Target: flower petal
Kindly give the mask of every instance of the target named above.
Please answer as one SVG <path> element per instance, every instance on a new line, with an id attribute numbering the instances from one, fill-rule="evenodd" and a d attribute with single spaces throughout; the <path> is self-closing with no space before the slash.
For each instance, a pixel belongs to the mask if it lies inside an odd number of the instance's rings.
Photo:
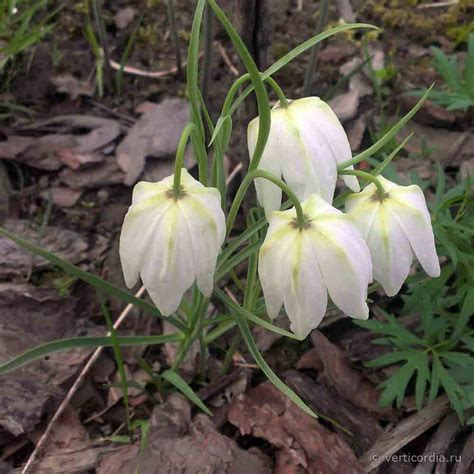
<path id="1" fill-rule="evenodd" d="M 140 274 L 144 284 L 153 301 L 163 315 L 168 316 L 177 310 L 185 292 L 192 286 L 196 273 L 192 247 L 188 228 L 178 205 L 174 201 L 162 219 L 149 249 L 144 260 L 141 264 Z"/>
<path id="2" fill-rule="evenodd" d="M 408 240 L 417 258 L 427 274 L 433 277 L 438 277 L 440 274 L 440 268 L 439 261 L 436 251 L 434 236 L 430 217 L 422 191 L 418 186 L 409 186 L 407 187 L 400 187 L 395 190 L 390 191 L 390 199 L 387 200 L 387 207 L 400 226 Z"/>
<path id="3" fill-rule="evenodd" d="M 311 229 L 311 236 L 322 275 L 332 300 L 341 310 L 349 316 L 361 319 L 368 319 L 368 307 L 366 303 L 367 295 L 367 287 L 372 279 L 372 265 L 369 251 L 359 232 L 346 216 L 332 216 L 325 218 L 320 218 Z"/>
<path id="4" fill-rule="evenodd" d="M 156 237 L 156 232 L 162 218 L 167 211 L 168 207 L 172 204 L 172 200 L 168 199 L 163 193 L 139 204 L 131 207 L 125 217 L 121 232 L 119 244 L 119 251 L 125 282 L 128 288 L 132 288 L 138 280 L 143 259 L 144 254 L 148 254 L 151 243 Z"/>
<path id="5" fill-rule="evenodd" d="M 346 133 L 339 120 L 328 104 L 317 97 L 308 97 L 292 102 L 293 110 L 297 111 L 299 123 L 306 123 L 306 128 L 312 131 L 313 135 L 317 134 L 320 139 L 325 141 L 331 153 L 324 156 L 323 159 L 332 159 L 336 166 L 352 158 L 350 146 Z M 361 189 L 355 176 L 344 176 L 343 179 L 347 186 L 356 193 Z M 346 169 L 353 169 L 352 165 Z"/>
<path id="6" fill-rule="evenodd" d="M 291 321 L 291 329 L 299 338 L 303 339 L 315 328 L 319 325 L 325 314 L 327 306 L 327 290 L 322 278 L 315 252 L 311 241 L 307 237 L 307 233 L 303 231 L 298 233 L 289 252 L 284 255 L 285 277 L 289 280 L 284 291 L 284 301 L 285 309 Z"/>
<path id="7" fill-rule="evenodd" d="M 280 209 L 282 197 L 282 192 L 280 188 L 269 181 L 261 178 L 256 178 L 255 183 L 258 201 L 265 211 L 266 216 L 268 221 L 272 212 Z M 270 172 L 278 178 L 281 178 L 280 154 L 278 150 L 278 145 L 279 137 L 275 130 L 275 122 L 272 115 L 272 125 L 266 146 L 261 158 L 258 169 Z M 258 117 L 250 122 L 247 133 L 249 154 L 252 159 L 254 152 L 257 140 L 259 126 Z"/>
<path id="8" fill-rule="evenodd" d="M 408 240 L 397 222 L 392 216 L 384 204 L 379 206 L 372 222 L 368 229 L 366 241 L 372 256 L 374 278 L 380 283 L 388 296 L 393 296 L 398 293 L 409 273 L 413 257 L 413 254 Z"/>

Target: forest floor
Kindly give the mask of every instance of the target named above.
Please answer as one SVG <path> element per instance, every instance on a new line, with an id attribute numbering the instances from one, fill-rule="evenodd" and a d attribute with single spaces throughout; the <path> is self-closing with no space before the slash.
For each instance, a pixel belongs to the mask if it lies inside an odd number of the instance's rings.
<path id="1" fill-rule="evenodd" d="M 232 331 L 212 345 L 204 379 L 198 377 L 198 347 L 187 358 L 181 372 L 214 414 L 210 418 L 179 394 L 163 392 L 152 376 L 174 363 L 175 346 L 123 348 L 131 415 L 142 436 L 132 442 L 126 435 L 124 404 L 112 350 L 102 351 L 50 432 L 31 472 L 40 473 L 96 472 L 100 474 L 141 473 L 345 473 L 378 472 L 389 473 L 472 472 L 474 437 L 471 428 L 462 425 L 444 394 L 417 412 L 412 384 L 399 407 L 380 407 L 380 385 L 398 367 L 368 368 L 366 363 L 390 351 L 386 346 L 371 342 L 379 336 L 359 327 L 337 310 L 332 310 L 304 342 L 291 341 L 254 327 L 256 342 L 272 369 L 322 417 L 318 421 L 305 415 L 266 380 L 243 346 L 234 354 L 232 368 L 223 376 L 221 369 Z M 1 77 L 0 115 L 0 226 L 125 289 L 118 253 L 119 230 L 131 199 L 132 186 L 139 180 L 157 181 L 173 173 L 173 157 L 189 112 L 183 81 L 177 76 L 174 50 L 165 1 L 109 0 L 103 3 L 110 63 L 104 70 L 104 94 L 100 96 L 94 53 L 85 35 L 86 2 L 68 2 L 55 16 L 52 31 L 5 68 Z M 328 100 L 346 129 L 353 152 L 365 149 L 418 101 L 409 92 L 444 83 L 432 65 L 433 45 L 465 62 L 467 33 L 474 23 L 474 8 L 463 1 L 444 6 L 423 2 L 332 2 L 328 26 L 335 26 L 340 19 L 371 23 L 382 28 L 378 33 L 343 33 L 323 43 L 310 94 Z M 104 318 L 94 289 L 0 236 L 0 363 L 38 344 L 64 337 L 107 334 Z M 0 378 L 0 472 L 21 472 L 60 404 L 76 380 L 93 350 L 77 349 L 53 354 Z M 449 189 L 474 172 L 474 111 L 448 111 L 429 101 L 397 138 L 416 132 L 394 162 L 392 172 L 405 179 L 423 183 L 428 200 L 435 196 L 440 170 Z M 272 0 L 265 21 L 270 27 L 267 66 L 314 34 L 319 2 L 304 0 L 300 11 L 295 0 Z M 213 119 L 217 119 L 228 87 L 244 70 L 223 29 L 216 24 L 212 64 L 206 96 Z M 239 183 L 241 162 L 247 155 L 245 128 L 253 107 L 239 111 L 226 161 L 230 195 Z M 422 317 L 416 312 L 405 313 L 403 297 L 387 298 L 381 290 L 372 293 L 371 317 L 382 320 L 384 312 L 396 313 L 405 328 L 414 328 Z M 309 54 L 302 55 L 274 76 L 289 98 L 300 98 Z M 120 334 L 161 334 L 170 328 L 141 310 L 127 308 Z M 185 58 L 195 2 L 189 0 L 176 1 L 181 58 Z M 119 89 L 114 79 L 131 35 L 135 35 Z M 110 298 L 108 306 L 115 321 L 126 310 L 123 302 Z M 221 2 L 235 19 L 235 2 Z M 194 173 L 195 161 L 189 153 L 185 165 Z M 63 2 L 49 2 L 50 13 Z M 286 319 L 277 322 L 287 328 Z"/>

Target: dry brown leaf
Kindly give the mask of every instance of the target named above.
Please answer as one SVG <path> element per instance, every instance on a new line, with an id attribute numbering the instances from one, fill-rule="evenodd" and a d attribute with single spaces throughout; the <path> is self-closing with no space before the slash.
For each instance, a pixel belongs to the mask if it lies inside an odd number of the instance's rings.
<path id="1" fill-rule="evenodd" d="M 306 472 L 311 473 L 332 474 L 336 472 L 353 473 L 363 473 L 362 468 L 358 464 L 354 452 L 338 434 L 331 432 L 317 420 L 304 413 L 296 405 L 269 382 L 265 382 L 237 398 L 232 405 L 227 418 L 231 423 L 239 428 L 241 434 L 245 436 L 249 435 L 266 440 L 284 453 L 287 460 L 291 460 L 293 468 L 304 468 Z M 280 472 L 290 472 L 281 470 Z"/>
<path id="2" fill-rule="evenodd" d="M 62 258 L 72 263 L 78 263 L 84 260 L 87 256 L 88 245 L 83 237 L 76 232 L 69 230 L 51 226 L 46 226 L 41 242 L 41 247 L 56 254 Z M 30 269 L 32 261 L 32 257 L 31 253 L 25 250 L 6 237 L 0 236 L 0 260 L 2 264 L 0 267 L 0 275 L 2 278 L 15 276 L 24 276 Z M 4 228 L 16 235 L 31 242 L 35 242 L 38 235 L 38 229 L 31 222 L 24 220 L 8 219 L 4 224 Z M 35 268 L 46 268 L 52 266 L 49 262 L 39 256 L 35 260 Z"/>
<path id="3" fill-rule="evenodd" d="M 126 173 L 124 184 L 133 185 L 144 169 L 146 156 L 151 156 L 157 158 L 170 158 L 175 154 L 181 133 L 189 119 L 189 104 L 185 99 L 173 98 L 164 100 L 153 107 L 149 105 L 147 110 L 136 123 L 132 126 L 127 135 L 117 148 L 116 152 L 118 165 Z"/>
<path id="4" fill-rule="evenodd" d="M 135 472 L 138 466 L 140 474 L 205 474 L 209 473 L 236 474 L 270 474 L 270 470 L 259 455 L 240 449 L 235 441 L 220 434 L 207 416 L 198 414 L 191 423 L 191 409 L 188 401 L 178 394 L 172 394 L 164 404 L 155 408 L 151 418 L 151 428 L 147 447 L 140 453 L 139 444 L 127 446 L 112 454 L 105 456 L 97 470 L 97 474 L 129 474 Z"/>
<path id="5" fill-rule="evenodd" d="M 60 297 L 55 290 L 36 288 L 32 285 L 22 284 L 18 285 L 3 283 L 0 287 L 0 361 L 3 362 L 20 353 L 39 344 L 52 340 L 86 333 L 83 320 L 76 319 L 76 300 L 71 297 Z M 81 348 L 53 354 L 46 358 L 29 364 L 2 377 L 2 388 L 0 392 L 0 445 L 13 436 L 17 436 L 29 432 L 38 424 L 45 413 L 52 408 L 62 394 L 61 384 L 72 377 L 91 350 Z"/>

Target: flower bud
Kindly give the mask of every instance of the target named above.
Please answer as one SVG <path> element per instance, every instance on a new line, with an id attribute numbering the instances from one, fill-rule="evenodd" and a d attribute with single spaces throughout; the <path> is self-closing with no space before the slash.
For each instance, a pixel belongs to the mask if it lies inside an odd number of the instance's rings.
<path id="1" fill-rule="evenodd" d="M 319 194 L 327 203 L 332 203 L 337 176 L 337 165 L 352 158 L 350 146 L 345 132 L 337 117 L 328 105 L 316 96 L 291 101 L 286 108 L 278 104 L 272 109 L 270 134 L 258 168 L 270 172 L 276 176 L 283 178 L 300 200 L 304 200 L 314 193 Z M 280 208 L 282 195 L 281 189 L 272 183 L 258 177 L 255 183 L 259 202 L 264 208 L 268 219 L 271 212 Z M 258 134 L 259 117 L 250 122 L 248 129 L 248 147 L 251 158 L 255 149 Z M 356 176 L 344 176 L 345 183 L 355 192 L 360 190 Z"/>
<path id="2" fill-rule="evenodd" d="M 400 186 L 380 176 L 377 178 L 386 192 L 382 197 L 374 184 L 370 184 L 360 193 L 350 195 L 347 199 L 345 205 L 347 212 L 361 232 L 370 250 L 373 263 L 374 279 L 380 283 L 388 296 L 393 296 L 398 293 L 410 270 L 414 253 L 427 274 L 433 277 L 440 276 L 440 266 L 436 251 L 434 237 L 430 217 L 422 190 L 417 185 L 405 186 Z"/>
<path id="3" fill-rule="evenodd" d="M 291 329 L 298 337 L 303 338 L 320 323 L 326 311 L 328 293 L 335 305 L 349 316 L 360 319 L 367 319 L 369 311 L 366 302 L 368 285 L 372 280 L 372 266 L 369 251 L 359 232 L 347 216 L 330 205 L 314 193 L 302 205 L 307 222 L 303 227 L 297 222 L 295 208 L 282 212 L 273 212 L 270 219 L 268 232 L 259 254 L 259 275 L 269 316 L 274 319 L 278 314 L 283 303 L 291 322 Z"/>
<path id="4" fill-rule="evenodd" d="M 210 296 L 213 286 L 213 279 L 217 257 L 225 237 L 225 218 L 220 204 L 221 198 L 217 189 L 205 187 L 183 168 L 181 178 L 181 191 L 177 197 L 173 190 L 173 176 L 168 177 L 157 183 L 141 182 L 137 183 L 133 191 L 132 203 L 125 217 L 120 238 L 120 256 L 126 285 L 130 288 L 134 286 L 140 276 L 151 298 L 163 315 L 167 316 L 176 311 L 184 294 L 196 280 L 198 287 L 205 296 Z"/>

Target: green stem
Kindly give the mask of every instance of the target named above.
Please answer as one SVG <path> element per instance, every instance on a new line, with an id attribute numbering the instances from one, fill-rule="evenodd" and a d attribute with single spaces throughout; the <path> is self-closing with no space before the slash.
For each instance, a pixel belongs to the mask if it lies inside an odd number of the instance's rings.
<path id="1" fill-rule="evenodd" d="M 117 334 L 108 309 L 104 301 L 101 293 L 97 289 L 97 294 L 103 315 L 104 315 L 112 343 L 115 358 L 117 365 L 125 410 L 126 423 L 129 436 L 131 436 L 131 425 L 130 408 L 128 394 L 128 386 L 126 373 L 124 363 L 120 346 L 117 339 Z"/>
<path id="2" fill-rule="evenodd" d="M 312 48 L 311 52 L 310 59 L 306 72 L 304 85 L 303 90 L 303 95 L 306 96 L 310 95 L 312 82 L 312 77 L 317 64 L 320 48 L 321 50 L 321 43 L 317 42 Z M 320 34 L 324 28 L 327 23 L 328 14 L 329 6 L 329 0 L 322 0 L 320 8 L 319 16 L 316 27 L 316 36 Z"/>
<path id="3" fill-rule="evenodd" d="M 249 73 L 245 73 L 237 79 L 233 83 L 228 92 L 223 106 L 221 116 L 225 117 L 223 116 L 230 114 L 231 107 L 235 96 L 238 92 L 243 84 L 251 79 L 250 75 Z"/>
<path id="4" fill-rule="evenodd" d="M 359 170 L 342 170 L 337 172 L 339 173 L 337 174 L 344 175 L 349 175 L 356 176 L 369 181 L 373 183 L 377 188 L 377 192 L 382 199 L 385 195 L 385 191 L 382 185 L 378 179 L 374 176 L 369 173 Z"/>
<path id="5" fill-rule="evenodd" d="M 178 145 L 176 154 L 174 174 L 173 187 L 173 192 L 175 197 L 179 197 L 181 193 L 181 173 L 183 166 L 184 160 L 184 156 L 188 140 L 191 135 L 196 129 L 196 123 L 189 122 L 185 127 L 181 135 Z"/>
<path id="6" fill-rule="evenodd" d="M 175 359 L 172 366 L 172 370 L 176 372 L 178 371 L 181 364 L 189 350 L 193 342 L 200 336 L 200 332 L 202 332 L 202 327 L 201 320 L 207 307 L 209 300 L 208 298 L 203 298 L 200 293 L 198 300 L 195 311 L 191 318 L 190 325 L 190 332 L 185 335 L 185 339 L 181 342 Z"/>
<path id="7" fill-rule="evenodd" d="M 287 184 L 267 171 L 261 170 L 254 170 L 249 172 L 242 182 L 237 192 L 228 214 L 227 221 L 227 235 L 229 235 L 235 221 L 239 209 L 243 199 L 250 185 L 255 178 L 262 178 L 270 181 L 282 189 L 282 190 L 288 197 L 294 206 L 296 211 L 298 223 L 300 227 L 304 227 L 307 221 L 306 220 L 303 209 L 299 200 L 295 194 Z"/>
<path id="8" fill-rule="evenodd" d="M 179 44 L 179 40 L 176 22 L 174 0 L 167 0 L 168 13 L 170 25 L 171 33 L 175 49 L 176 63 L 177 71 L 177 75 L 180 80 L 183 79 L 183 76 L 181 56 Z"/>
<path id="9" fill-rule="evenodd" d="M 233 360 L 233 356 L 237 350 L 241 343 L 243 339 L 241 333 L 237 332 L 234 336 L 228 349 L 227 349 L 225 357 L 222 368 L 222 373 L 225 374 L 230 370 Z"/>
<path id="10" fill-rule="evenodd" d="M 285 108 L 288 107 L 289 103 L 283 91 L 276 81 L 271 77 L 270 76 L 265 79 L 265 81 L 272 87 L 276 94 L 279 100 L 281 106 Z"/>
<path id="11" fill-rule="evenodd" d="M 246 68 L 250 76 L 255 92 L 257 100 L 259 120 L 259 131 L 255 148 L 249 168 L 249 172 L 257 169 L 263 153 L 268 137 L 270 131 L 271 117 L 270 107 L 266 90 L 262 77 L 251 55 L 237 32 L 232 24 L 217 4 L 215 0 L 208 0 L 208 4 L 213 10 L 216 16 L 227 32 Z"/>

